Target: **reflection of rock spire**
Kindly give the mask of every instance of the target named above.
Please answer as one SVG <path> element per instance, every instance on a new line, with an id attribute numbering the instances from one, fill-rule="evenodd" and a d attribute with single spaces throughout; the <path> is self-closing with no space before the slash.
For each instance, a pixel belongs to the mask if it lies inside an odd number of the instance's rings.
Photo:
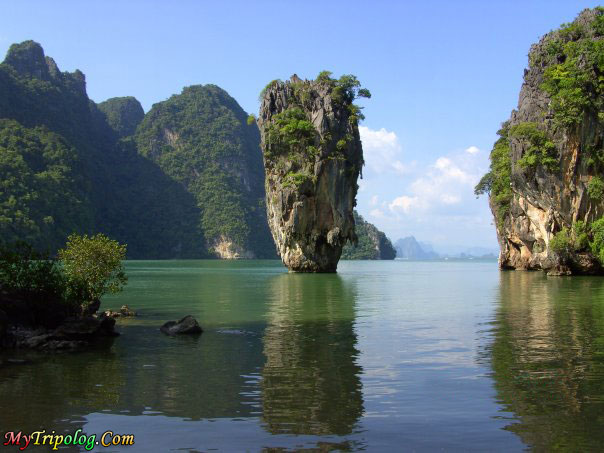
<path id="1" fill-rule="evenodd" d="M 521 420 L 505 428 L 520 435 L 524 442 L 538 450 L 548 451 L 559 447 L 587 451 L 604 442 L 600 418 L 604 392 L 603 369 L 599 356 L 604 349 L 604 312 L 595 301 L 604 297 L 604 281 L 592 279 L 571 280 L 544 279 L 542 275 L 531 273 L 508 273 L 501 273 L 500 303 L 497 315 L 494 340 L 488 351 L 499 400 Z"/>
<path id="2" fill-rule="evenodd" d="M 358 353 L 354 328 L 354 293 L 335 275 L 302 276 L 293 274 L 283 274 L 272 280 L 273 301 L 269 310 L 269 318 L 263 341 L 266 361 L 262 374 L 263 419 L 269 432 L 320 435 L 350 433 L 363 412 L 363 406 L 360 377 L 361 369 L 356 363 Z"/>

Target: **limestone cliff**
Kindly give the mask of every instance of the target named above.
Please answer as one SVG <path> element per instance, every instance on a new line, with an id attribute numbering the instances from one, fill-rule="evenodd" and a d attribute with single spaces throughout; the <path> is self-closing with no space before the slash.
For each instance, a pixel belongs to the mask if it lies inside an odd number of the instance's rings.
<path id="1" fill-rule="evenodd" d="M 355 76 L 344 76 L 337 80 L 331 78 L 329 72 L 322 72 L 315 81 L 302 80 L 294 75 L 288 82 L 272 81 L 261 94 L 261 105 L 258 119 L 264 161 L 267 210 L 269 225 L 283 263 L 292 271 L 309 272 L 335 272 L 343 247 L 347 241 L 356 242 L 353 209 L 356 203 L 357 182 L 363 163 L 362 147 L 358 130 L 358 121 L 362 117 L 359 107 L 352 103 L 356 97 L 370 97 L 369 91 L 360 88 Z"/>
<path id="2" fill-rule="evenodd" d="M 531 48 L 517 107 L 499 132 L 500 138 L 496 143 L 491 154 L 491 170 L 476 187 L 476 194 L 488 192 L 490 205 L 496 220 L 497 233 L 501 249 L 499 263 L 502 268 L 523 269 L 541 269 L 558 274 L 581 273 L 600 273 L 604 247 L 604 221 L 600 221 L 604 210 L 604 182 L 601 177 L 604 170 L 604 86 L 601 81 L 604 75 L 604 12 L 598 8 L 583 11 L 574 22 L 546 35 Z"/>

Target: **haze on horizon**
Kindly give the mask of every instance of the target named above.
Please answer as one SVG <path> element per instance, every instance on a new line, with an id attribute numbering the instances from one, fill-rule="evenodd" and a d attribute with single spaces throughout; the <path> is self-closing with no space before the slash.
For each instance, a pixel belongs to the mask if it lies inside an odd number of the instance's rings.
<path id="1" fill-rule="evenodd" d="M 453 245 L 497 248 L 495 231 L 486 198 L 476 199 L 472 188 L 488 167 L 488 155 L 500 125 L 516 105 L 530 45 L 550 30 L 574 19 L 582 9 L 599 5 L 592 1 L 470 2 L 456 3 L 435 0 L 419 2 L 298 2 L 280 3 L 272 1 L 216 3 L 187 1 L 172 3 L 134 1 L 128 2 L 22 2 L 11 0 L 0 4 L 0 53 L 4 54 L 12 43 L 32 39 L 40 43 L 63 71 L 79 69 L 86 74 L 88 95 L 97 103 L 114 96 L 135 96 L 147 109 L 189 85 L 213 83 L 225 89 L 249 112 L 258 112 L 258 92 L 273 78 L 285 79 L 294 73 L 304 78 L 313 78 L 324 68 L 336 74 L 353 73 L 372 93 L 372 99 L 363 102 L 366 119 L 360 127 L 366 162 L 358 196 L 358 211 L 395 241 L 410 234 L 442 251 Z"/>

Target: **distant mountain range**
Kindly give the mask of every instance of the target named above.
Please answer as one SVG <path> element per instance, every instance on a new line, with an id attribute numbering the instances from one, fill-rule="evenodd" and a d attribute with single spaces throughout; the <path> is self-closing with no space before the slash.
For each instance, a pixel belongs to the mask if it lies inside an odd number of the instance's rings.
<path id="1" fill-rule="evenodd" d="M 414 236 L 409 236 L 398 240 L 395 244 L 395 248 L 397 253 L 397 258 L 411 260 L 431 260 L 452 258 L 455 259 L 496 259 L 498 254 L 498 250 L 481 247 L 474 247 L 452 246 L 444 247 L 439 252 L 430 244 L 417 241 Z"/>

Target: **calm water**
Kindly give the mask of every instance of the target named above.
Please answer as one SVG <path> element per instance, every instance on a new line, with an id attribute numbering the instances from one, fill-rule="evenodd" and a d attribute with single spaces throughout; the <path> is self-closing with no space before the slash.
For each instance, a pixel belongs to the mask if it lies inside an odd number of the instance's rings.
<path id="1" fill-rule="evenodd" d="M 89 434 L 107 431 L 135 434 L 135 444 L 120 451 L 401 451 L 447 451 L 598 450 L 604 443 L 604 278 L 547 278 L 541 273 L 499 272 L 495 262 L 341 262 L 338 275 L 288 275 L 279 262 L 149 261 L 128 263 L 129 286 L 122 294 L 104 299 L 105 309 L 128 304 L 142 315 L 135 319 L 118 321 L 121 334 L 108 350 L 74 354 L 28 355 L 30 363 L 0 367 L 0 430 L 73 432 L 79 427 Z M 168 338 L 157 331 L 164 321 L 194 314 L 206 331 L 198 338 Z"/>

